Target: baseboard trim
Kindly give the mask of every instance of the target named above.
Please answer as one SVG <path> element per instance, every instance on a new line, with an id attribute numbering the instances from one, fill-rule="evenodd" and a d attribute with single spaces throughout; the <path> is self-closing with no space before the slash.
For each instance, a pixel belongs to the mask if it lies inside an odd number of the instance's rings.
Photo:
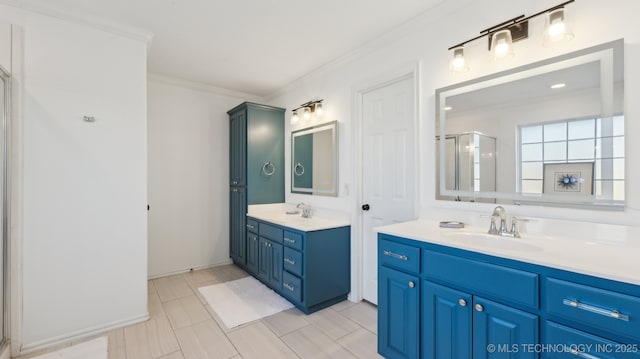
<path id="1" fill-rule="evenodd" d="M 154 275 L 148 277 L 149 280 L 180 274 L 189 272 L 193 270 L 199 270 L 217 267 L 225 265 L 231 264 L 234 262 L 230 259 L 227 260 L 222 262 L 221 262 L 213 264 L 201 265 L 175 271 Z"/>
<path id="2" fill-rule="evenodd" d="M 147 311 L 146 313 L 126 319 L 112 322 L 92 327 L 58 336 L 26 344 L 22 346 L 19 355 L 22 355 L 51 347 L 57 345 L 79 340 L 107 332 L 116 329 L 143 322 L 149 319 L 149 314 Z"/>

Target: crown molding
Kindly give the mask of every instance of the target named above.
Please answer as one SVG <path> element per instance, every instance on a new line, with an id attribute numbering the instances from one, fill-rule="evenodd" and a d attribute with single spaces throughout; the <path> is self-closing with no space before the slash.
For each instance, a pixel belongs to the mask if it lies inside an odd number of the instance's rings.
<path id="1" fill-rule="evenodd" d="M 0 0 L 0 5 L 4 5 L 14 7 L 24 11 L 47 16 L 65 21 L 95 28 L 110 33 L 139 41 L 146 42 L 148 49 L 153 37 L 153 33 L 147 30 L 125 25 L 92 15 L 66 8 L 62 8 L 56 7 L 31 0 Z"/>
<path id="2" fill-rule="evenodd" d="M 147 77 L 148 81 L 166 84 L 185 88 L 209 93 L 221 96 L 241 99 L 247 101 L 260 102 L 264 102 L 265 98 L 254 94 L 227 89 L 200 82 L 187 80 L 161 74 L 149 72 Z"/>

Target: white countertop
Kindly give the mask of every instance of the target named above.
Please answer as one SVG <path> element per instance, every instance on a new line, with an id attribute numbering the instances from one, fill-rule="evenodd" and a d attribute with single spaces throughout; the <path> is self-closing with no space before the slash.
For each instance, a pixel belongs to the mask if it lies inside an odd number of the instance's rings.
<path id="1" fill-rule="evenodd" d="M 468 227 L 461 229 L 440 228 L 437 221 L 417 220 L 375 228 L 378 232 L 405 238 L 521 261 L 633 284 L 640 285 L 640 230 L 636 227 L 625 227 L 621 230 L 608 232 L 613 238 L 608 238 L 606 233 L 599 239 L 558 238 L 548 235 L 544 236 L 522 233 L 522 238 L 513 238 L 496 236 L 485 234 L 488 228 Z"/>
<path id="2" fill-rule="evenodd" d="M 287 214 L 287 211 L 296 211 L 295 205 L 285 204 L 272 204 L 268 205 L 254 205 L 250 206 L 247 215 L 254 218 L 298 230 L 308 232 L 348 226 L 350 226 L 349 216 L 344 213 L 319 209 L 313 209 L 311 218 L 302 218 L 300 213 L 294 214 Z"/>

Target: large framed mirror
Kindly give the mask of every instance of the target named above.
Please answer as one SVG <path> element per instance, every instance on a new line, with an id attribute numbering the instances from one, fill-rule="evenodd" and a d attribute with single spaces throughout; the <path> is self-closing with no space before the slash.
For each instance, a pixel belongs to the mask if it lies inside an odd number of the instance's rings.
<path id="1" fill-rule="evenodd" d="M 623 39 L 611 42 L 481 78 L 436 90 L 436 148 L 437 163 L 436 198 L 440 200 L 622 209 L 625 198 L 625 152 Z"/>
<path id="2" fill-rule="evenodd" d="M 291 192 L 298 193 L 329 196 L 337 196 L 338 162 L 337 121 L 327 123 L 294 131 L 291 134 L 291 151 L 292 155 L 291 170 Z"/>

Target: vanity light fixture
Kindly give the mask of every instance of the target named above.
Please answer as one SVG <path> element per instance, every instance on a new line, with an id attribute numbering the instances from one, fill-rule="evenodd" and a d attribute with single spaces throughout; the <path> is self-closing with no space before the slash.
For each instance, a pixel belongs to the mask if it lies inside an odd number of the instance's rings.
<path id="1" fill-rule="evenodd" d="M 451 47 L 447 50 L 453 51 L 453 57 L 450 64 L 450 68 L 452 72 L 460 72 L 468 70 L 463 49 L 464 45 L 481 38 L 486 37 L 489 39 L 489 49 L 492 54 L 493 59 L 497 60 L 514 55 L 512 43 L 527 38 L 528 34 L 529 20 L 547 13 L 547 17 L 544 36 L 543 36 L 545 44 L 565 39 L 571 39 L 573 35 L 566 21 L 566 5 L 576 0 L 570 0 L 529 16 L 521 15 L 484 30 L 480 32 L 480 35 Z"/>
<path id="2" fill-rule="evenodd" d="M 300 116 L 300 111 L 302 111 L 302 118 L 307 121 L 314 117 L 320 117 L 324 114 L 323 106 L 322 102 L 324 101 L 322 100 L 316 100 L 310 101 L 301 105 L 297 108 L 292 110 L 292 116 L 290 122 L 292 124 L 299 122 Z"/>
<path id="3" fill-rule="evenodd" d="M 564 87 L 567 85 L 564 83 L 558 83 L 551 85 L 550 88 L 553 89 L 559 89 Z"/>
<path id="4" fill-rule="evenodd" d="M 450 62 L 450 70 L 453 72 L 465 72 L 469 70 L 469 67 L 464 57 L 464 50 L 463 45 L 454 49 L 453 50 L 453 57 Z"/>

